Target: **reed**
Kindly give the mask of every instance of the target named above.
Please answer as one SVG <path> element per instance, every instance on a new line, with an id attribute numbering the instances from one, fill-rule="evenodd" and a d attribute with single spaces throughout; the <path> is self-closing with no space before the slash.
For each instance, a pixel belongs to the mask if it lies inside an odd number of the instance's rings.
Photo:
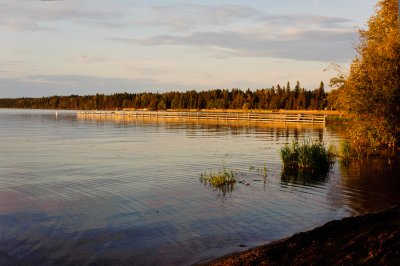
<path id="1" fill-rule="evenodd" d="M 341 140 L 339 144 L 337 155 L 340 159 L 345 160 L 350 160 L 350 158 L 354 156 L 354 152 L 352 148 L 351 144 L 349 140 Z"/>
<path id="2" fill-rule="evenodd" d="M 297 141 L 293 141 L 290 145 L 288 144 L 281 148 L 280 153 L 281 158 L 283 162 L 283 170 L 302 174 L 306 173 L 313 174 L 327 173 L 329 172 L 334 161 L 334 154 L 331 149 L 327 148 L 325 143 L 320 141 L 315 141 L 308 139 L 300 143 Z"/>

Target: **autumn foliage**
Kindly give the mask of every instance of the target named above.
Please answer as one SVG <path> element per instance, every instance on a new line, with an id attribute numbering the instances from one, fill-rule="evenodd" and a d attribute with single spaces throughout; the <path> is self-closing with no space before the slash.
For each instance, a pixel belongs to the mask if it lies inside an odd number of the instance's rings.
<path id="1" fill-rule="evenodd" d="M 368 20 L 367 29 L 359 30 L 360 38 L 360 42 L 356 49 L 358 54 L 351 64 L 349 75 L 345 81 L 340 97 L 341 105 L 349 111 L 355 114 L 355 119 L 352 125 L 351 138 L 355 148 L 360 152 L 372 150 L 382 146 L 389 147 L 399 146 L 400 142 L 400 36 L 398 14 L 398 0 L 380 0 L 377 5 L 375 14 Z"/>

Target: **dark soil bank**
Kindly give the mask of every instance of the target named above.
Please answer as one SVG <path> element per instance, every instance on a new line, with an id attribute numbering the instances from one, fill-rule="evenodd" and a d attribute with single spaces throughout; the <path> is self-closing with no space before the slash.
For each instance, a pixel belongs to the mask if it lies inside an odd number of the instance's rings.
<path id="1" fill-rule="evenodd" d="M 357 265 L 361 264 L 370 265 L 400 265 L 400 205 L 380 212 L 354 217 L 345 218 L 341 220 L 329 222 L 321 227 L 305 232 L 296 234 L 289 238 L 245 251 L 241 253 L 232 254 L 208 263 L 205 265 Z"/>

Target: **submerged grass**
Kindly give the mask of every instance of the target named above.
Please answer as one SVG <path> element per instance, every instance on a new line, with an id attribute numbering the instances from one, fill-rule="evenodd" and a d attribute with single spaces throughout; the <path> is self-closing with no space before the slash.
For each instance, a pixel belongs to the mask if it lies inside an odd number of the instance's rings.
<path id="1" fill-rule="evenodd" d="M 263 177 L 264 179 L 267 178 L 267 174 L 268 170 L 266 164 L 264 164 L 263 168 L 256 168 L 255 166 L 251 166 L 249 167 L 249 171 L 255 171 L 257 172 L 259 176 Z"/>
<path id="2" fill-rule="evenodd" d="M 283 174 L 287 174 L 301 176 L 313 176 L 326 177 L 329 172 L 334 161 L 335 156 L 333 152 L 330 148 L 327 148 L 325 143 L 321 141 L 315 141 L 308 139 L 300 143 L 297 141 L 293 141 L 290 145 L 288 144 L 281 148 L 280 153 L 283 163 Z"/>
<path id="3" fill-rule="evenodd" d="M 220 191 L 224 194 L 227 192 L 232 192 L 234 187 L 234 186 L 238 180 L 238 178 L 235 172 L 227 168 L 226 167 L 224 163 L 222 166 L 222 170 L 215 172 L 211 171 L 207 173 L 207 172 L 201 174 L 200 178 L 200 182 L 204 184 L 205 185 L 209 184 L 208 185 L 218 189 Z"/>

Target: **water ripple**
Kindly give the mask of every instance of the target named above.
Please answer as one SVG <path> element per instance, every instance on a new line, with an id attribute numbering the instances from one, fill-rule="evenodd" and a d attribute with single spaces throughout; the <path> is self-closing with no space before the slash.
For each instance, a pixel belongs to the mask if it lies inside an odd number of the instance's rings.
<path id="1" fill-rule="evenodd" d="M 358 162 L 348 168 L 336 163 L 329 177 L 322 181 L 286 180 L 281 177 L 281 163 L 278 152 L 279 148 L 293 139 L 321 138 L 334 144 L 340 139 L 340 132 L 336 129 L 246 127 L 229 125 L 142 122 L 77 120 L 75 113 L 59 111 L 57 118 L 52 111 L 0 110 L 0 147 L 3 155 L 0 159 L 0 243 L 3 252 L 21 263 L 40 264 L 138 264 L 188 265 L 224 254 L 243 250 L 243 245 L 249 247 L 288 236 L 292 234 L 353 213 L 360 213 L 399 201 L 399 170 L 396 164 L 382 164 L 379 171 L 363 171 L 370 165 L 381 165 L 376 162 Z M 220 170 L 224 166 L 235 171 L 239 178 L 249 184 L 237 184 L 231 193 L 224 194 L 213 188 L 199 183 L 201 173 Z M 385 181 L 377 184 L 369 173 L 385 177 Z"/>

